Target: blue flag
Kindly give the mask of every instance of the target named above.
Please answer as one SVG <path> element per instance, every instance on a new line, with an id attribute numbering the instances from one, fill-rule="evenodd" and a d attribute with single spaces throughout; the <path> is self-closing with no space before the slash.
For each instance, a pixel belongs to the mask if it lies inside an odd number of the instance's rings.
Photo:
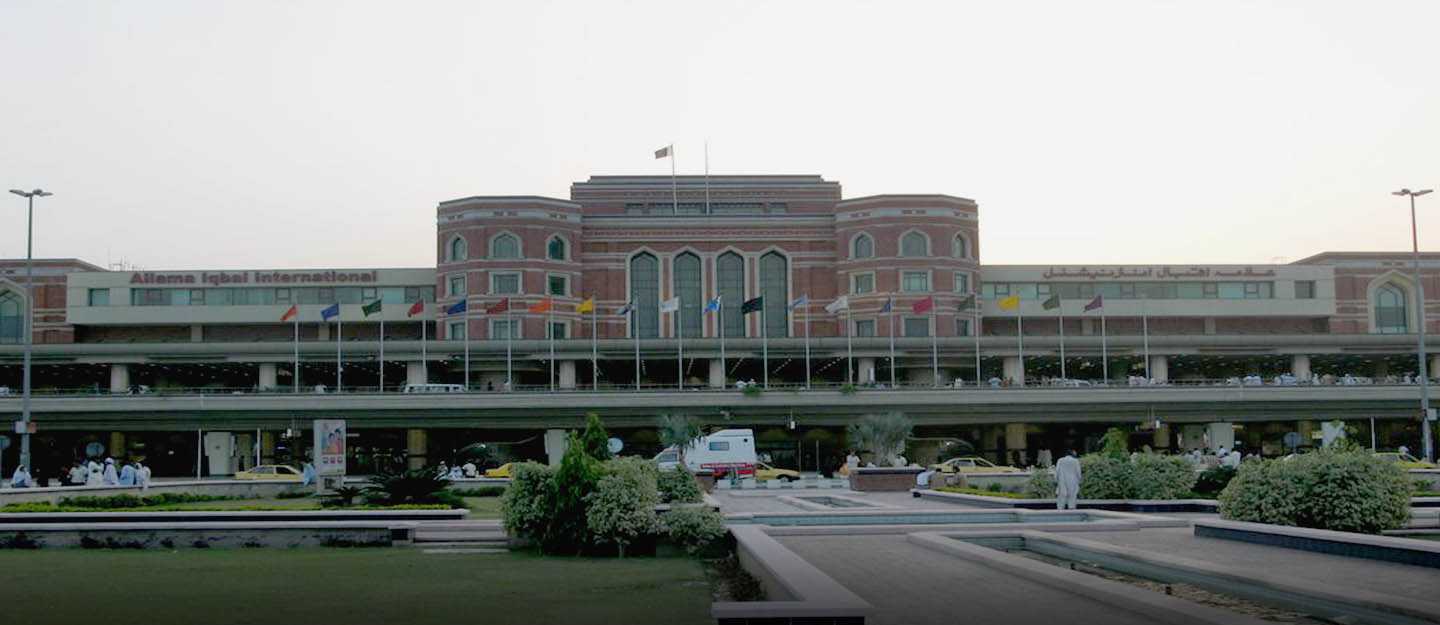
<path id="1" fill-rule="evenodd" d="M 888 297 L 884 304 L 881 308 L 879 312 L 882 313 L 887 313 L 891 312 L 893 305 L 893 297 Z"/>
<path id="2" fill-rule="evenodd" d="M 326 308 L 321 311 L 322 321 L 328 321 L 340 315 L 340 305 L 337 303 Z"/>
<path id="3" fill-rule="evenodd" d="M 447 315 L 451 315 L 463 313 L 467 311 L 467 304 L 468 300 L 463 299 L 448 307 L 445 311 Z"/>
<path id="4" fill-rule="evenodd" d="M 717 297 L 709 301 L 705 307 L 703 312 L 714 312 L 720 310 L 721 300 L 721 296 L 717 296 Z"/>

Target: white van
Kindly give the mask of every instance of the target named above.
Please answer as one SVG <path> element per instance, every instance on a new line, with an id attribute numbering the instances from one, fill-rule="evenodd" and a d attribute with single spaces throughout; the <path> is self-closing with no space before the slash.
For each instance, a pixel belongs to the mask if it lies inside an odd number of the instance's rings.
<path id="1" fill-rule="evenodd" d="M 403 393 L 461 393 L 465 392 L 464 386 L 459 384 L 445 384 L 427 383 L 425 384 L 407 384 L 403 389 Z"/>
<path id="2" fill-rule="evenodd" d="M 742 477 L 753 477 L 757 460 L 753 431 L 749 429 L 727 429 L 714 432 L 697 440 L 686 449 L 685 456 L 686 465 L 693 471 L 714 471 L 718 474 L 726 474 L 733 471 Z M 678 451 L 673 446 L 663 451 L 654 458 L 661 470 L 667 470 L 675 467 L 679 461 Z"/>

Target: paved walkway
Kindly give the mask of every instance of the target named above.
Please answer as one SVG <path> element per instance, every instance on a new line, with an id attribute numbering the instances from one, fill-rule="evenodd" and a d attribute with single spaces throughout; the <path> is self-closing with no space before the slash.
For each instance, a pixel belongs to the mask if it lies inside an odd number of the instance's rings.
<path id="1" fill-rule="evenodd" d="M 1137 625 L 1153 622 L 1143 616 L 1114 608 L 1078 595 L 1061 592 L 1018 577 L 1000 573 L 983 566 L 908 543 L 904 536 L 789 536 L 776 539 L 877 608 L 878 613 L 866 623 L 918 625 L 968 623 L 1105 623 L 1109 625 Z"/>

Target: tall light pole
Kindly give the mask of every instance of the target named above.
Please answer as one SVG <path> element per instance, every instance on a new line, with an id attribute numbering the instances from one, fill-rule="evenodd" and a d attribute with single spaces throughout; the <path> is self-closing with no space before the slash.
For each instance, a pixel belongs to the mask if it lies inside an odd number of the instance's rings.
<path id="1" fill-rule="evenodd" d="M 33 207 L 35 197 L 46 197 L 54 194 L 37 188 L 31 191 L 11 189 L 10 192 L 28 199 L 27 228 L 26 280 L 27 313 L 23 321 L 22 402 L 22 427 L 19 465 L 28 472 L 31 468 L 29 427 L 31 414 L 31 363 L 33 340 L 34 295 L 33 286 Z"/>
<path id="2" fill-rule="evenodd" d="M 1402 189 L 1391 194 L 1398 196 L 1409 196 L 1412 221 L 1412 233 L 1413 267 L 1417 306 L 1418 332 L 1418 366 L 1421 388 L 1421 398 L 1422 448 L 1426 461 L 1433 461 L 1434 457 L 1430 419 L 1430 406 L 1428 382 L 1428 360 L 1425 342 L 1426 328 L 1425 295 L 1421 278 L 1416 219 L 1415 198 L 1431 193 L 1431 189 L 1413 191 L 1409 189 Z"/>

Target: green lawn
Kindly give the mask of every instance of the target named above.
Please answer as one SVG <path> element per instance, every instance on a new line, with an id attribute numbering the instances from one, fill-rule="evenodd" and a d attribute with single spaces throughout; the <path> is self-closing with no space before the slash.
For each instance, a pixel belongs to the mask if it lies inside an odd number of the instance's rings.
<path id="1" fill-rule="evenodd" d="M 497 555 L 425 555 L 418 549 L 398 548 L 264 550 L 260 549 L 149 551 L 46 549 L 34 551 L 0 551 L 0 586 L 12 600 L 4 602 L 3 623 L 32 624 L 103 622 L 107 625 L 207 624 L 216 625 L 311 623 L 328 624 L 545 625 L 714 623 L 709 616 L 710 589 L 700 563 L 686 558 L 600 559 L 538 556 L 525 553 Z"/>

